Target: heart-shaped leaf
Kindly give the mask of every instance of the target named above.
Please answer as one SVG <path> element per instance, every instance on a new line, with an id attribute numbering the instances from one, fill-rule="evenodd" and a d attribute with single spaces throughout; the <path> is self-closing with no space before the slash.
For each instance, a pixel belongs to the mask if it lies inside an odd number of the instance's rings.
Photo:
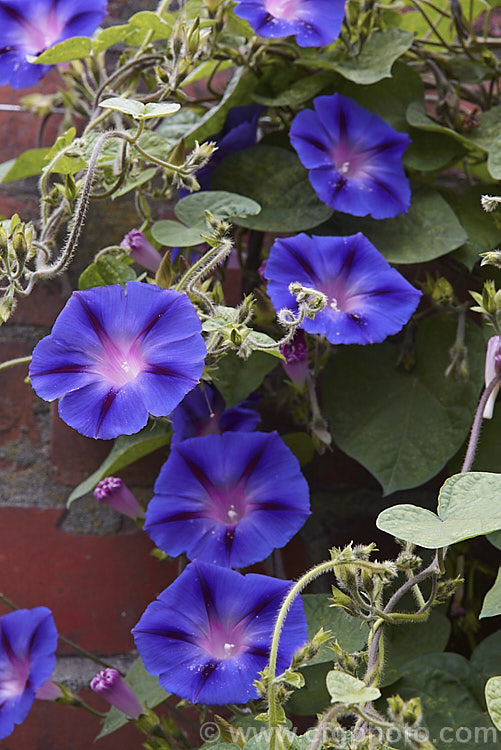
<path id="1" fill-rule="evenodd" d="M 343 703 L 349 705 L 353 705 L 373 701 L 380 697 L 381 694 L 378 688 L 368 687 L 365 683 L 350 675 L 334 670 L 328 673 L 326 683 L 333 703 Z"/>
<path id="2" fill-rule="evenodd" d="M 437 514 L 425 509 L 408 504 L 395 506 L 382 511 L 377 520 L 378 528 L 396 537 L 416 544 L 425 548 L 435 549 L 447 546 L 463 540 L 489 533 L 501 528 L 501 474 L 473 472 L 454 475 L 447 480 L 440 491 Z"/>

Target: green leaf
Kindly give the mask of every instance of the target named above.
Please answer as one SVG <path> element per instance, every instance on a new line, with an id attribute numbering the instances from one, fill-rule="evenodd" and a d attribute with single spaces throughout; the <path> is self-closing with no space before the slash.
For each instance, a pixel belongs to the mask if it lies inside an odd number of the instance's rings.
<path id="1" fill-rule="evenodd" d="M 124 40 L 130 30 L 129 24 L 125 24 L 121 25 L 117 25 L 106 28 L 100 31 L 96 38 L 92 41 L 92 48 L 95 55 L 97 55 L 111 46 L 119 42 Z"/>
<path id="2" fill-rule="evenodd" d="M 363 704 L 377 699 L 381 694 L 379 688 L 370 687 L 366 686 L 364 682 L 350 675 L 337 671 L 332 670 L 327 674 L 327 687 L 333 703 L 343 703 L 349 705 Z"/>
<path id="3" fill-rule="evenodd" d="M 501 240 L 501 222 L 499 216 L 494 212 L 488 213 L 483 210 L 480 200 L 486 189 L 486 185 L 475 185 L 466 189 L 462 195 L 458 196 L 451 191 L 447 198 L 468 236 L 467 241 L 453 253 L 453 257 L 467 266 L 470 271 L 480 259 L 479 254 L 497 248 Z M 501 188 L 494 185 L 488 185 L 488 192 L 492 195 L 501 195 Z M 482 440 L 481 447 L 486 442 Z"/>
<path id="4" fill-rule="evenodd" d="M 139 657 L 132 665 L 129 670 L 125 679 L 126 682 L 132 689 L 139 701 L 148 708 L 153 708 L 166 700 L 170 694 L 165 691 L 160 685 L 157 677 L 150 675 L 146 670 L 141 659 Z M 129 722 L 128 716 L 113 706 L 108 713 L 101 731 L 95 739 L 100 739 L 114 732 Z"/>
<path id="5" fill-rule="evenodd" d="M 499 180 L 501 179 L 501 135 L 498 135 L 494 140 L 490 146 L 487 165 L 490 173 L 494 179 Z"/>
<path id="6" fill-rule="evenodd" d="M 77 156 L 72 156 L 65 154 L 60 157 L 51 168 L 51 172 L 62 174 L 73 174 L 87 167 L 87 162 L 84 158 Z M 76 134 L 76 129 L 72 126 L 63 134 L 58 137 L 46 156 L 45 155 L 46 168 L 58 153 L 60 152 L 72 143 Z"/>
<path id="7" fill-rule="evenodd" d="M 6 183 L 21 179 L 23 179 L 40 174 L 46 165 L 45 158 L 51 149 L 48 148 L 39 148 L 35 149 L 30 149 L 24 152 L 18 157 L 3 163 L 0 167 L 2 178 L 1 182 Z"/>
<path id="8" fill-rule="evenodd" d="M 172 26 L 176 19 L 176 14 L 171 12 L 163 12 L 161 18 L 156 12 L 150 11 L 140 11 L 131 16 L 129 20 L 130 25 L 144 31 L 153 31 L 154 35 L 153 40 L 168 38 L 172 29 Z"/>
<path id="9" fill-rule="evenodd" d="M 155 131 L 166 139 L 171 142 L 176 142 L 183 138 L 186 131 L 194 128 L 200 124 L 201 119 L 201 115 L 188 107 L 184 107 L 167 119 L 161 121 Z"/>
<path id="10" fill-rule="evenodd" d="M 491 719 L 498 730 L 501 731 L 501 677 L 496 676 L 491 678 L 486 684 L 485 689 L 485 695 L 487 706 Z"/>
<path id="11" fill-rule="evenodd" d="M 482 695 L 485 682 L 490 678 L 501 674 L 501 630 L 497 630 L 478 644 L 471 657 L 471 666 L 479 682 L 479 694 Z"/>
<path id="12" fill-rule="evenodd" d="M 385 630 L 385 651 L 384 658 L 385 666 L 383 676 L 379 686 L 384 687 L 393 683 L 405 673 L 406 664 L 413 658 L 427 654 L 441 652 L 445 649 L 450 635 L 451 627 L 449 619 L 441 612 L 433 609 L 427 621 L 421 623 L 407 624 L 403 626 L 388 626 Z"/>
<path id="13" fill-rule="evenodd" d="M 163 245 L 170 247 L 189 247 L 197 245 L 204 241 L 200 234 L 207 231 L 207 226 L 205 225 L 198 227 L 188 227 L 176 221 L 170 220 L 162 220 L 152 224 L 151 231 L 154 239 Z"/>
<path id="14" fill-rule="evenodd" d="M 501 134 L 501 105 L 498 105 L 486 111 L 481 113 L 476 116 L 478 126 L 472 130 L 469 136 L 472 142 L 485 151 L 489 152 L 495 142 Z"/>
<path id="15" fill-rule="evenodd" d="M 221 359 L 218 364 L 218 369 L 214 375 L 215 384 L 223 396 L 227 407 L 235 406 L 260 386 L 266 375 L 277 366 L 277 359 L 263 352 L 254 352 L 247 361 L 240 358 L 232 352 Z"/>
<path id="16" fill-rule="evenodd" d="M 158 423 L 153 427 L 147 426 L 138 433 L 128 436 L 121 436 L 116 439 L 108 456 L 96 471 L 73 490 L 68 499 L 68 507 L 74 501 L 93 489 L 103 478 L 114 474 L 143 457 L 167 445 L 170 441 L 170 429 L 166 424 Z"/>
<path id="17" fill-rule="evenodd" d="M 231 219 L 235 217 L 249 217 L 260 213 L 261 207 L 257 202 L 247 197 L 231 192 L 211 190 L 197 192 L 187 196 L 176 204 L 174 211 L 178 219 L 190 227 L 205 225 L 205 211 L 210 211 L 216 218 L 225 219 Z"/>
<path id="18" fill-rule="evenodd" d="M 305 76 L 297 80 L 276 96 L 267 96 L 254 92 L 253 97 L 254 101 L 269 107 L 297 106 L 311 99 L 321 93 L 333 80 L 333 76 L 331 72 L 325 71 L 310 75 Z"/>
<path id="19" fill-rule="evenodd" d="M 78 286 L 80 290 L 101 286 L 105 286 L 115 284 L 124 284 L 128 281 L 136 279 L 136 274 L 130 266 L 130 259 L 122 257 L 109 255 L 105 255 L 97 261 L 93 263 L 85 269 L 79 277 Z"/>
<path id="20" fill-rule="evenodd" d="M 389 343 L 366 346 L 347 346 L 339 349 L 328 365 L 323 385 L 324 409 L 329 419 L 332 435 L 339 448 L 365 466 L 382 484 L 385 494 L 420 485 L 435 475 L 459 448 L 469 432 L 483 378 L 485 346 L 481 330 L 469 321 L 466 330 L 466 342 L 469 353 L 470 379 L 467 383 L 446 378 L 444 374 L 449 362 L 449 349 L 454 342 L 456 333 L 455 321 L 441 316 L 432 316 L 420 325 L 416 340 L 416 366 L 409 371 L 396 367 L 398 351 Z"/>
<path id="21" fill-rule="evenodd" d="M 196 140 L 200 142 L 206 140 L 215 135 L 222 129 L 229 111 L 233 107 L 249 103 L 251 94 L 257 83 L 257 78 L 243 67 L 235 68 L 233 76 L 225 88 L 225 92 L 219 103 L 210 109 L 189 129 L 183 133 L 186 148 L 190 148 L 194 145 Z"/>
<path id="22" fill-rule="evenodd" d="M 332 596 L 325 594 L 304 594 L 302 598 L 307 622 L 309 640 L 321 629 L 332 631 L 332 640 L 337 640 L 342 649 L 350 653 L 363 649 L 366 644 L 368 632 L 361 622 L 353 618 L 349 618 L 338 608 L 332 606 Z M 332 663 L 334 659 L 334 653 L 327 642 L 320 649 L 317 655 L 308 662 L 308 666 L 326 662 Z"/>
<path id="23" fill-rule="evenodd" d="M 332 61 L 331 67 L 348 79 L 356 83 L 365 85 L 374 83 L 384 78 L 391 77 L 391 70 L 394 62 L 411 47 L 413 40 L 413 34 L 401 29 L 392 27 L 372 33 L 365 42 L 358 57 L 350 59 L 338 59 Z M 324 62 L 320 56 L 319 63 Z"/>
<path id="24" fill-rule="evenodd" d="M 496 580 L 492 588 L 487 593 L 484 599 L 481 612 L 479 616 L 479 619 L 501 615 L 501 568 L 499 568 Z"/>
<path id="25" fill-rule="evenodd" d="M 474 141 L 472 137 L 458 133 L 451 129 L 441 125 L 429 117 L 423 101 L 414 101 L 409 104 L 406 114 L 407 120 L 412 127 L 429 132 L 439 133 L 457 141 L 465 148 L 469 150 L 477 150 L 479 149 L 487 151 Z"/>
<path id="26" fill-rule="evenodd" d="M 495 735 L 495 731 L 486 713 L 483 697 L 483 686 L 478 679 L 474 669 L 463 656 L 451 653 L 425 655 L 410 661 L 406 666 L 405 674 L 399 681 L 391 686 L 391 694 L 398 693 L 405 701 L 417 696 L 421 699 L 423 710 L 423 722 L 430 732 L 430 740 L 438 750 L 457 750 L 463 743 L 468 731 L 471 730 L 471 741 L 464 745 L 465 748 L 477 746 L 483 750 L 499 750 L 499 745 Z M 474 736 L 478 744 L 473 745 Z M 461 745 L 456 739 L 461 740 Z"/>
<path id="27" fill-rule="evenodd" d="M 333 214 L 332 210 L 318 199 L 309 182 L 307 172 L 293 152 L 273 146 L 258 145 L 235 152 L 227 156 L 214 170 L 212 177 L 212 187 L 217 190 L 232 190 L 237 183 L 240 194 L 256 200 L 263 208 L 258 215 L 234 220 L 237 225 L 261 231 L 286 232 L 297 232 L 317 226 L 328 219 Z"/>
<path id="28" fill-rule="evenodd" d="M 147 103 L 145 106 L 144 112 L 141 119 L 147 119 L 170 116 L 181 109 L 181 105 L 174 102 L 159 102 L 157 103 Z"/>
<path id="29" fill-rule="evenodd" d="M 129 115 L 136 119 L 141 119 L 145 109 L 145 105 L 141 102 L 132 99 L 128 99 L 121 97 L 113 97 L 99 102 L 99 106 Z"/>
<path id="30" fill-rule="evenodd" d="M 356 218 L 347 214 L 335 213 L 331 220 L 317 230 L 317 234 L 332 235 L 350 235 L 360 231 L 370 240 L 389 262 L 404 264 L 428 261 L 442 256 L 454 250 L 466 242 L 467 235 L 451 207 L 437 191 L 425 186 L 415 186 L 412 196 L 410 210 L 406 213 L 391 219 L 377 220 L 369 218 Z"/>
<path id="31" fill-rule="evenodd" d="M 99 106 L 109 109 L 127 114 L 138 120 L 143 120 L 171 115 L 180 110 L 180 104 L 171 102 L 148 103 L 144 104 L 136 100 L 119 97 L 114 97 L 100 102 Z"/>
<path id="32" fill-rule="evenodd" d="M 442 486 L 439 496 L 437 514 L 423 508 L 407 504 L 394 506 L 385 510 L 378 516 L 377 523 L 378 528 L 394 536 L 430 549 L 440 548 L 497 530 L 501 528 L 501 475 L 478 472 L 453 475 Z"/>
<path id="33" fill-rule="evenodd" d="M 424 132 L 414 128 L 410 128 L 409 133 L 412 142 L 403 157 L 403 162 L 406 167 L 421 171 L 433 171 L 440 170 L 452 163 L 465 153 L 464 147 L 457 141 L 442 133 Z"/>
<path id="34" fill-rule="evenodd" d="M 151 180 L 155 175 L 157 171 L 157 167 L 152 167 L 147 169 L 142 170 L 140 174 L 128 180 L 119 188 L 114 192 L 111 198 L 113 200 L 134 190 Z"/>
<path id="35" fill-rule="evenodd" d="M 53 65 L 54 64 L 67 62 L 80 59 L 86 57 L 90 54 L 92 47 L 90 37 L 80 36 L 70 38 L 59 43 L 47 49 L 34 59 L 29 61 L 35 64 Z"/>

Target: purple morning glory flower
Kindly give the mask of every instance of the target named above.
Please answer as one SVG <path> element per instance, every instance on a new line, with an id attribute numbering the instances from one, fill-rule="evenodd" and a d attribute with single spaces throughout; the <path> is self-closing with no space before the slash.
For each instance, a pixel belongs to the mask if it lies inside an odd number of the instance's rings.
<path id="1" fill-rule="evenodd" d="M 309 179 L 319 198 L 330 207 L 357 216 L 371 215 L 375 219 L 391 218 L 408 211 L 410 204 L 410 187 L 402 166 L 402 156 L 411 141 L 407 134 L 396 131 L 379 116 L 371 113 L 352 100 L 337 93 L 331 96 L 322 96 L 313 100 L 315 110 L 305 109 L 295 117 L 290 130 L 290 140 L 304 166 L 309 170 Z"/>
<path id="2" fill-rule="evenodd" d="M 291 582 L 256 574 L 242 575 L 238 572 L 198 561 L 187 566 L 181 575 L 149 605 L 133 632 L 135 643 L 146 668 L 151 674 L 158 675 L 160 683 L 165 689 L 184 699 L 209 705 L 241 704 L 259 696 L 253 683 L 268 661 L 273 629 L 280 605 L 291 587 Z M 293 653 L 307 641 L 306 621 L 302 603 L 299 598 L 291 605 L 280 639 L 278 654 L 278 672 L 283 671 L 289 666 Z"/>
<path id="3" fill-rule="evenodd" d="M 30 367 L 31 382 L 37 394 L 48 402 L 60 397 L 59 414 L 65 422 L 84 435 L 96 438 L 108 439 L 137 432 L 147 423 L 148 415 L 167 416 L 199 381 L 203 371 L 206 349 L 201 334 L 201 324 L 193 306 L 186 295 L 150 284 L 129 281 L 125 289 L 120 285 L 98 287 L 73 293 L 54 325 L 52 333 L 36 345 Z"/>
<path id="4" fill-rule="evenodd" d="M 30 58 L 35 57 L 51 46 L 75 36 L 91 36 L 106 14 L 106 0 L 86 0 L 84 4 L 79 0 L 0 0 L 0 86 L 8 83 L 14 88 L 21 88 L 33 86 L 49 71 L 52 66 L 32 64 Z"/>
<path id="5" fill-rule="evenodd" d="M 208 383 L 203 383 L 191 391 L 183 400 L 170 416 L 173 428 L 172 444 L 193 437 L 197 437 L 212 434 L 220 434 L 227 431 L 236 432 L 252 432 L 260 422 L 260 416 L 254 409 L 259 400 L 259 394 L 253 394 L 236 406 L 226 409 L 223 397 L 213 385 Z"/>
<path id="6" fill-rule="evenodd" d="M 57 645 L 57 633 L 52 614 L 46 607 L 37 607 L 33 609 L 21 609 L 0 617 L 0 740 L 11 734 L 15 724 L 21 724 L 26 717 L 34 701 L 36 692 L 50 678 L 55 665 L 55 652 Z"/>
<path id="7" fill-rule="evenodd" d="M 418 305 L 421 293 L 393 268 L 362 233 L 345 237 L 325 237 L 302 234 L 289 238 L 276 240 L 271 249 L 265 274 L 269 281 L 267 292 L 276 311 L 286 307 L 297 311 L 297 303 L 289 291 L 289 283 L 298 281 L 304 286 L 323 292 L 327 297 L 327 306 L 312 319 L 305 318 L 301 326 L 307 333 L 324 334 L 332 344 L 365 344 L 381 342 L 388 336 L 397 333 L 408 320 Z"/>
<path id="8" fill-rule="evenodd" d="M 345 0 L 239 0 L 234 12 L 238 17 L 246 19 L 257 34 L 266 38 L 276 38 L 294 35 L 297 43 L 300 47 L 325 46 L 333 42 L 339 35 L 344 15 Z"/>
<path id="9" fill-rule="evenodd" d="M 267 557 L 275 548 L 284 546 L 302 526 L 309 514 L 309 488 L 300 470 L 298 461 L 277 433 L 225 433 L 221 435 L 211 435 L 185 440 L 173 446 L 170 456 L 162 468 L 154 488 L 154 496 L 147 508 L 144 528 L 158 547 L 174 557 L 186 551 L 187 557 L 234 568 L 244 567 Z"/>

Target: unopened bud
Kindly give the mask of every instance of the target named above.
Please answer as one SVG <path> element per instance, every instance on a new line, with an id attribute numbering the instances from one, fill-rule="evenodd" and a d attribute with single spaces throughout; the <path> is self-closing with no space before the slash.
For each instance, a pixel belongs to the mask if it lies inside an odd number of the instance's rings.
<path id="1" fill-rule="evenodd" d="M 101 695 L 112 705 L 127 715 L 137 720 L 144 710 L 133 691 L 127 684 L 116 669 L 110 668 L 106 668 L 96 675 L 92 680 L 90 684 L 92 690 Z"/>
<path id="2" fill-rule="evenodd" d="M 93 493 L 96 500 L 132 518 L 140 518 L 144 517 L 144 511 L 139 504 L 135 496 L 127 487 L 120 478 L 114 477 L 107 477 L 98 484 Z"/>
<path id="3" fill-rule="evenodd" d="M 15 232 L 12 240 L 12 244 L 19 266 L 23 266 L 28 254 L 28 247 L 24 233 L 22 230 Z"/>

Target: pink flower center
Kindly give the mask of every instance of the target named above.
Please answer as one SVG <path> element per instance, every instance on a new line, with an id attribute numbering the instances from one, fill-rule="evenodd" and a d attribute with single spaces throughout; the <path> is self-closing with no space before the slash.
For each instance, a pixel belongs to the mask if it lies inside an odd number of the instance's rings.
<path id="1" fill-rule="evenodd" d="M 341 143 L 336 145 L 331 154 L 336 171 L 347 179 L 353 179 L 361 176 L 364 170 L 367 160 L 364 154 L 353 150 L 348 143 Z"/>
<path id="2" fill-rule="evenodd" d="M 23 693 L 29 678 L 29 668 L 30 666 L 29 659 L 20 659 L 11 654 L 9 660 L 5 666 L 0 672 L 0 706 L 3 702 L 16 697 Z"/>
<path id="3" fill-rule="evenodd" d="M 59 21 L 55 12 L 52 10 L 47 14 L 41 14 L 39 18 L 34 22 L 23 19 L 21 23 L 24 29 L 25 35 L 25 48 L 28 54 L 33 55 L 37 55 L 55 43 L 60 38 L 64 25 Z"/>
<path id="4" fill-rule="evenodd" d="M 271 14 L 275 18 L 288 21 L 296 20 L 298 10 L 299 10 L 303 0 L 264 0 L 264 5 L 267 12 Z"/>
<path id="5" fill-rule="evenodd" d="M 104 349 L 105 353 L 104 356 L 100 356 L 97 364 L 96 371 L 109 381 L 110 384 L 119 388 L 134 380 L 143 370 L 146 364 L 140 348 L 137 344 L 118 344 L 108 341 Z"/>
<path id="6" fill-rule="evenodd" d="M 220 621 L 210 623 L 210 630 L 207 636 L 201 640 L 200 645 L 212 658 L 223 661 L 237 656 L 245 650 L 244 634 L 244 630 L 241 626 L 221 623 Z"/>
<path id="7" fill-rule="evenodd" d="M 212 502 L 212 506 L 209 510 L 208 515 L 224 525 L 235 525 L 246 516 L 247 512 L 248 499 L 243 488 L 237 485 L 225 488 L 215 488 L 210 491 L 210 497 Z"/>

